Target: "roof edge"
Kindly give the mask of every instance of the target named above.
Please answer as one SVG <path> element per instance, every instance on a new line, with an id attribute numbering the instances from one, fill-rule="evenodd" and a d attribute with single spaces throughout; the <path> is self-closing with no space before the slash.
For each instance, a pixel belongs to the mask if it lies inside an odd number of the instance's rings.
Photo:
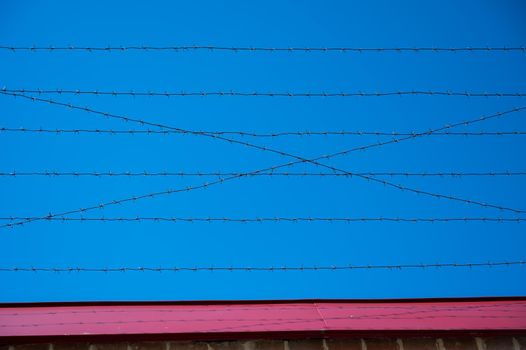
<path id="1" fill-rule="evenodd" d="M 266 299 L 246 300 L 175 300 L 171 301 L 167 300 L 153 301 L 63 301 L 41 302 L 6 302 L 0 303 L 0 308 L 17 307 L 49 307 L 72 306 L 103 306 L 136 305 L 224 305 L 251 304 L 255 305 L 262 304 L 319 303 L 396 303 L 433 302 L 435 303 L 446 302 L 507 301 L 526 301 L 526 296 L 487 296 L 483 297 L 458 297 L 408 298 L 370 299 L 280 299 L 270 300 Z"/>

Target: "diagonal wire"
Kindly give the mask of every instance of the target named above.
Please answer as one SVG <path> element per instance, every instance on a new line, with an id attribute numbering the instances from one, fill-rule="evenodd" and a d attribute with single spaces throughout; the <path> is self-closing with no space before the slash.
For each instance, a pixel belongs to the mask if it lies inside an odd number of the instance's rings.
<path id="1" fill-rule="evenodd" d="M 150 122 L 139 119 L 124 116 L 95 110 L 87 107 L 83 107 L 25 95 L 0 91 L 1 94 L 25 98 L 34 101 L 43 102 L 85 111 L 91 113 L 125 121 L 138 123 L 142 125 L 146 125 L 177 130 L 186 133 L 205 136 L 230 142 L 296 159 L 296 161 L 255 171 L 248 174 L 274 170 L 283 167 L 306 162 L 314 164 L 337 172 L 348 173 L 347 171 L 317 162 L 319 160 L 347 154 L 351 152 L 381 146 L 406 140 L 444 130 L 461 125 L 467 125 L 513 113 L 526 109 L 526 106 L 512 109 L 487 116 L 483 116 L 472 120 L 459 122 L 428 131 L 406 137 L 355 148 L 317 157 L 313 159 L 306 159 L 286 152 L 220 136 L 197 132 Z M 419 190 L 369 176 L 363 175 L 357 175 L 355 176 L 401 190 L 433 197 L 446 199 L 496 209 L 510 211 L 516 213 L 526 213 L 526 211 L 457 197 Z M 243 176 L 233 176 L 225 179 L 221 179 L 217 181 L 183 189 L 169 190 L 151 193 L 144 195 L 132 197 L 100 204 L 95 206 L 49 215 L 40 218 L 40 220 L 50 217 L 62 216 L 96 209 L 100 209 L 104 207 L 145 198 L 149 198 L 161 195 L 193 190 L 207 187 L 237 178 Z M 23 221 L 2 225 L 0 227 L 10 227 L 27 223 L 39 219 Z"/>
<path id="2" fill-rule="evenodd" d="M 282 165 L 287 166 L 294 164 L 305 162 L 309 162 L 335 171 L 347 173 L 346 171 L 329 166 L 316 162 L 318 160 L 346 154 L 355 151 L 379 146 L 429 134 L 436 131 L 440 131 L 461 125 L 468 125 L 471 123 L 478 122 L 526 109 L 526 107 L 521 107 L 468 121 L 461 122 L 425 132 L 398 139 L 373 144 L 318 157 L 310 160 L 284 152 L 240 141 L 227 138 L 221 136 L 191 131 L 128 117 L 94 110 L 86 107 L 80 107 L 75 105 L 62 103 L 52 100 L 38 98 L 21 94 L 1 92 L 3 94 L 22 97 L 33 101 L 46 102 L 57 105 L 64 106 L 112 118 L 139 123 L 142 125 L 148 125 L 177 130 L 186 133 L 202 135 L 244 145 L 249 147 L 272 152 L 284 156 L 292 157 L 299 160 Z M 503 210 L 509 210 L 518 213 L 522 213 L 523 211 L 464 199 L 451 196 L 447 196 L 424 191 L 417 190 L 382 180 L 367 176 L 361 175 L 360 177 L 387 185 L 402 190 L 407 190 L 419 194 L 429 195 L 438 198 L 444 198 L 483 206 L 492 207 Z M 177 190 L 170 190 L 153 193 L 154 196 L 183 191 L 187 189 L 181 189 Z M 101 208 L 109 204 L 105 203 L 95 207 L 86 208 L 80 209 L 74 212 L 80 212 L 97 208 Z M 231 177 L 229 178 L 220 180 L 210 184 L 204 184 L 204 187 L 226 181 L 238 177 Z M 148 197 L 153 194 L 150 194 L 137 197 L 130 197 L 123 202 Z M 253 173 L 277 169 L 282 166 L 278 166 L 259 170 Z M 192 189 L 203 188 L 203 185 L 188 189 Z M 70 214 L 73 212 L 68 212 L 61 215 L 66 215 Z M 118 203 L 122 203 L 123 201 L 112 201 Z M 57 216 L 61 214 L 54 215 L 49 214 L 53 216 Z"/>
<path id="3" fill-rule="evenodd" d="M 520 92 L 488 92 L 466 91 L 451 91 L 423 90 L 401 91 L 373 92 L 311 92 L 261 92 L 256 91 L 252 92 L 242 91 L 181 91 L 177 92 L 173 91 L 120 91 L 116 90 L 110 91 L 70 89 L 9 89 L 3 86 L 2 91 L 12 93 L 32 94 L 85 95 L 108 96 L 152 97 L 183 97 L 198 96 L 202 97 L 215 96 L 260 97 L 375 97 L 398 96 L 434 96 L 479 97 L 526 97 L 526 93 Z"/>

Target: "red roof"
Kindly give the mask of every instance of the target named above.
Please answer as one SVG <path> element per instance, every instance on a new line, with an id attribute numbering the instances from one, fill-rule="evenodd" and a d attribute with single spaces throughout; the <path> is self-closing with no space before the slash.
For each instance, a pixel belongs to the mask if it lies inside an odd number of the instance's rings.
<path id="1" fill-rule="evenodd" d="M 207 338 L 244 338 L 263 335 L 270 337 L 284 334 L 338 334 L 355 335 L 375 333 L 462 333 L 485 332 L 502 333 L 520 331 L 526 331 L 526 298 L 493 299 L 438 300 L 344 301 L 282 301 L 175 303 L 120 303 L 4 304 L 0 306 L 0 339 L 24 337 L 48 338 L 61 337 L 99 337 L 168 336 L 172 338 L 202 339 Z"/>

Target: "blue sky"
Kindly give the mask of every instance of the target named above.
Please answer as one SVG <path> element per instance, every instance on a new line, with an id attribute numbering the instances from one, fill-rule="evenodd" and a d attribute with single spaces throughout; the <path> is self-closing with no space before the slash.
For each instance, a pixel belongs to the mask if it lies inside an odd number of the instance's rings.
<path id="1" fill-rule="evenodd" d="M 430 1 L 399 1 L 394 7 L 390 1 L 273 1 L 257 2 L 79 1 L 4 1 L 0 6 L 0 43 L 13 46 L 204 45 L 290 47 L 525 46 L 526 28 L 521 17 L 525 9 L 521 1 Z M 240 266 L 345 265 L 505 261 L 526 259 L 524 224 L 512 223 L 167 223 L 35 222 L 11 229 L 0 229 L 1 267 Z M 422 90 L 526 92 L 525 53 L 378 53 L 122 52 L 1 52 L 1 86 L 10 89 L 83 89 L 87 90 L 332 92 Z M 348 298 L 379 298 L 526 295 L 525 267 L 495 268 L 320 272 L 42 273 L 1 273 L 0 301 L 152 300 Z M 240 130 L 264 132 L 318 130 L 417 132 L 526 105 L 526 98 L 498 98 L 415 96 L 333 98 L 225 97 L 115 97 L 60 95 L 47 98 L 191 130 Z M 252 177 L 232 181 L 206 189 L 157 197 L 86 213 L 85 217 L 276 217 L 519 217 L 512 213 L 403 192 L 358 178 L 318 178 Z M 0 171 L 102 171 L 245 172 L 287 162 L 289 158 L 196 135 L 124 135 L 0 133 Z M 433 172 L 525 171 L 526 136 L 427 136 L 324 161 L 329 165 L 350 171 Z M 216 179 L 169 177 L 98 178 L 46 177 L 1 177 L 0 216 L 39 216 L 167 189 L 191 186 Z M 406 186 L 526 210 L 526 179 L 518 177 L 381 177 Z M 119 129 L 141 129 L 142 126 L 5 95 L 0 96 L 0 127 Z M 307 158 L 390 139 L 376 136 L 312 136 L 308 137 L 246 138 L 240 140 L 285 151 Z M 526 112 L 520 112 L 453 131 L 526 131 Z M 314 165 L 302 164 L 287 171 L 326 171 Z"/>

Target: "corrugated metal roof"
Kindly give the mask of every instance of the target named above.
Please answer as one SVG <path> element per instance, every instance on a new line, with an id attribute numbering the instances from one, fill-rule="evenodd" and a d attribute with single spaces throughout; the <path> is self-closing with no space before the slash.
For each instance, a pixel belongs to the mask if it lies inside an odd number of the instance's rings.
<path id="1" fill-rule="evenodd" d="M 58 304 L 0 305 L 0 337 L 60 337 L 93 336 L 167 335 L 176 336 L 186 335 L 190 338 L 199 338 L 199 334 L 214 335 L 230 335 L 235 339 L 239 334 L 308 333 L 314 334 L 336 332 L 355 333 L 390 332 L 487 332 L 526 331 L 526 298 L 515 299 L 447 300 L 351 301 L 321 301 L 237 302 L 181 304 L 175 303 L 125 304 L 121 303 Z"/>

